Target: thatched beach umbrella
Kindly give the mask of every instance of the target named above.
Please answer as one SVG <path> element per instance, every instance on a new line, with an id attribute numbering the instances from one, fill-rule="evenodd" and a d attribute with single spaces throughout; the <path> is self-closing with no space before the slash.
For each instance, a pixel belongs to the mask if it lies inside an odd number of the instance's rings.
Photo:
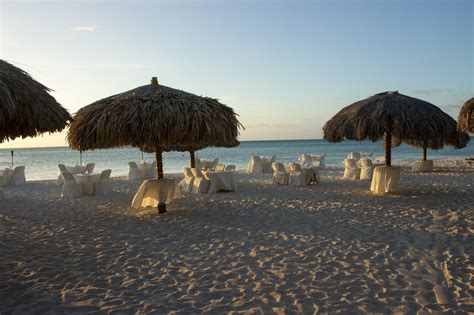
<path id="1" fill-rule="evenodd" d="M 51 133 L 63 130 L 71 119 L 71 117 L 66 109 L 61 106 L 49 93 L 51 90 L 33 79 L 24 71 L 10 64 L 3 60 L 0 60 L 0 143 L 8 140 L 12 140 L 18 137 L 34 137 L 40 134 L 47 132 Z"/>
<path id="2" fill-rule="evenodd" d="M 460 111 L 458 119 L 458 126 L 459 130 L 474 133 L 474 97 L 465 102 Z"/>
<path id="3" fill-rule="evenodd" d="M 434 105 L 422 100 L 403 95 L 394 90 L 377 94 L 368 98 L 354 103 L 344 108 L 327 122 L 324 127 L 324 139 L 334 143 L 345 139 L 362 141 L 367 140 L 377 141 L 384 138 L 385 158 L 385 166 L 391 166 L 391 147 L 403 142 L 423 148 L 423 155 L 426 160 L 426 149 L 440 149 L 446 144 L 459 148 L 464 147 L 469 140 L 466 134 L 457 132 L 455 120 Z"/>
<path id="4" fill-rule="evenodd" d="M 211 98 L 199 96 L 158 84 L 158 80 L 154 77 L 148 85 L 142 86 L 129 91 L 102 99 L 80 109 L 74 116 L 74 121 L 70 127 L 67 138 L 70 146 L 77 150 L 89 150 L 130 146 L 136 147 L 148 152 L 152 151 L 156 152 L 157 178 L 163 178 L 162 151 L 193 151 L 209 146 L 216 146 L 233 147 L 239 144 L 237 139 L 241 125 L 232 109 Z M 159 212 L 165 212 L 165 205 L 159 205 Z"/>

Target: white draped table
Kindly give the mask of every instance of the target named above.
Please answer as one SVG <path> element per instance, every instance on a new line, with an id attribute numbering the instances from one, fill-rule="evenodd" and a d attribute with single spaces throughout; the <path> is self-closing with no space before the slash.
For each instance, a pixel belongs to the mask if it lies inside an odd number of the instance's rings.
<path id="1" fill-rule="evenodd" d="M 3 170 L 0 170 L 0 186 L 7 186 L 10 184 L 10 180 L 13 173 L 13 170 L 11 170 L 8 168 L 7 168 Z"/>
<path id="2" fill-rule="evenodd" d="M 93 195 L 94 193 L 94 183 L 98 183 L 100 178 L 100 173 L 94 174 L 96 173 L 91 173 L 89 174 L 73 174 L 73 175 L 75 179 L 78 184 L 81 184 L 82 188 L 82 194 L 85 195 Z"/>
<path id="3" fill-rule="evenodd" d="M 220 190 L 231 191 L 236 191 L 236 186 L 234 178 L 234 172 L 228 171 L 206 171 L 202 173 L 210 182 L 208 193 L 214 193 Z"/>
<path id="4" fill-rule="evenodd" d="M 378 193 L 386 193 L 395 190 L 400 177 L 400 170 L 401 170 L 400 166 L 377 166 L 374 170 L 371 185 L 371 191 Z"/>
<path id="5" fill-rule="evenodd" d="M 138 190 L 133 199 L 131 206 L 137 209 L 141 208 L 152 207 L 157 208 L 159 203 L 170 203 L 174 199 L 180 196 L 180 189 L 177 187 L 178 183 L 175 179 L 171 178 L 163 178 L 159 179 L 153 179 L 145 180 L 140 186 Z"/>
<path id="6" fill-rule="evenodd" d="M 434 165 L 434 164 L 433 160 L 417 160 L 413 165 L 412 170 L 418 172 L 429 172 L 433 171 Z"/>
<path id="7" fill-rule="evenodd" d="M 78 165 L 74 166 L 66 166 L 67 171 L 74 175 L 75 174 L 81 174 L 85 172 L 86 170 L 86 166 L 82 165 Z"/>

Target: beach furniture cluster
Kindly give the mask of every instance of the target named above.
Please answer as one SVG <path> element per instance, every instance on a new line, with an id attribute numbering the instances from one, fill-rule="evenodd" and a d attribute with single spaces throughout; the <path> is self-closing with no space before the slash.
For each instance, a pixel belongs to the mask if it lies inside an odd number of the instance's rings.
<path id="1" fill-rule="evenodd" d="M 99 173 L 94 173 L 95 163 L 90 163 L 85 165 L 66 166 L 62 164 L 58 164 L 59 175 L 58 176 L 58 182 L 63 183 L 62 192 L 62 197 L 80 197 L 86 195 L 103 195 L 110 194 L 113 190 L 110 177 L 111 173 L 110 168 Z"/>
<path id="2" fill-rule="evenodd" d="M 13 170 L 9 168 L 5 168 L 4 170 L 0 170 L 0 186 L 15 186 L 22 185 L 26 183 L 25 170 L 25 166 L 18 166 L 13 169 Z"/>
<path id="3" fill-rule="evenodd" d="M 221 190 L 236 190 L 233 175 L 234 168 L 228 168 L 219 163 L 219 159 L 210 160 L 196 159 L 195 152 L 206 147 L 233 147 L 239 145 L 238 136 L 242 127 L 233 109 L 214 99 L 193 94 L 158 84 L 157 78 L 153 77 L 150 83 L 125 92 L 101 99 L 80 109 L 73 118 L 49 93 L 49 89 L 31 78 L 27 73 L 0 59 L 0 79 L 8 93 L 1 93 L 2 103 L 0 110 L 0 141 L 24 137 L 33 137 L 45 132 L 61 131 L 69 124 L 67 139 L 70 147 L 81 152 L 81 165 L 69 167 L 58 166 L 60 173 L 58 180 L 64 182 L 63 195 L 106 193 L 111 192 L 110 169 L 97 174 L 82 165 L 82 151 L 129 146 L 138 148 L 143 152 L 155 153 L 156 161 L 151 163 L 144 161 L 138 162 L 129 162 L 129 180 L 145 180 L 137 194 L 137 204 L 143 204 L 149 194 L 156 194 L 157 206 L 160 213 L 166 212 L 166 203 L 171 200 L 170 196 L 182 190 L 196 193 L 213 192 Z M 431 171 L 434 163 L 427 159 L 427 149 L 439 149 L 446 145 L 461 148 L 466 146 L 469 137 L 465 130 L 473 132 L 473 99 L 467 100 L 461 111 L 458 125 L 455 120 L 433 104 L 392 91 L 387 91 L 356 102 L 344 108 L 328 121 L 323 128 L 324 138 L 330 142 L 338 142 L 346 139 L 359 140 L 384 141 L 385 154 L 379 166 L 377 159 L 373 162 L 370 156 L 364 157 L 353 151 L 344 162 L 344 177 L 350 179 L 371 180 L 371 190 L 376 193 L 386 193 L 394 191 L 400 176 L 400 167 L 391 165 L 391 148 L 398 146 L 402 142 L 421 148 L 423 158 L 412 166 L 414 171 Z M 276 157 L 251 156 L 246 171 L 252 174 L 273 173 L 273 183 L 284 185 L 306 185 L 319 182 L 319 171 L 325 168 L 325 155 L 303 154 L 294 162 L 284 165 L 276 162 Z M 172 179 L 164 178 L 162 153 L 168 151 L 188 151 L 190 155 L 190 168 L 183 171 L 184 179 L 179 183 Z M 12 171 L 8 169 L 0 172 L 1 183 L 20 184 L 25 182 L 24 168 L 19 167 Z M 18 111 L 18 104 L 28 104 L 29 110 Z M 175 188 L 171 191 L 172 182 Z"/>

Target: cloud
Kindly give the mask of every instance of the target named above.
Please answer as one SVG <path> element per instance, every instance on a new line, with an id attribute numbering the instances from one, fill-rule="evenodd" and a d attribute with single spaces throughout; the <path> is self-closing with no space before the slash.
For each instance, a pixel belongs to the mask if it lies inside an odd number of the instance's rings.
<path id="1" fill-rule="evenodd" d="M 435 89 L 419 89 L 412 91 L 416 94 L 425 95 L 429 95 L 443 93 L 449 93 L 453 91 L 449 89 L 439 89 L 433 88 Z"/>
<path id="2" fill-rule="evenodd" d="M 91 32 L 95 31 L 96 27 L 97 26 L 75 26 L 74 29 L 74 31 L 81 32 Z"/>

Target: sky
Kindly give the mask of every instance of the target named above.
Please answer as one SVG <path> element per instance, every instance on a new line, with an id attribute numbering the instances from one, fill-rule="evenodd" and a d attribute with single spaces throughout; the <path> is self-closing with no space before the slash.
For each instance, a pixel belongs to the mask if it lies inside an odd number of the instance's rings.
<path id="1" fill-rule="evenodd" d="M 37 80 L 54 90 L 51 94 L 71 113 L 99 99 L 149 83 L 151 76 L 157 76 L 160 84 L 219 99 L 238 113 L 245 128 L 241 133 L 240 140 L 321 139 L 323 124 L 342 108 L 356 101 L 387 90 L 397 90 L 401 93 L 426 100 L 438 106 L 455 118 L 464 101 L 473 96 L 474 30 L 474 0 L 433 0 L 393 1 L 389 0 L 281 1 L 232 1 L 16 1 L 0 0 L 0 58 L 25 70 Z M 0 148 L 51 146 L 65 145 L 65 132 L 36 138 L 19 139 L 0 144 Z"/>

